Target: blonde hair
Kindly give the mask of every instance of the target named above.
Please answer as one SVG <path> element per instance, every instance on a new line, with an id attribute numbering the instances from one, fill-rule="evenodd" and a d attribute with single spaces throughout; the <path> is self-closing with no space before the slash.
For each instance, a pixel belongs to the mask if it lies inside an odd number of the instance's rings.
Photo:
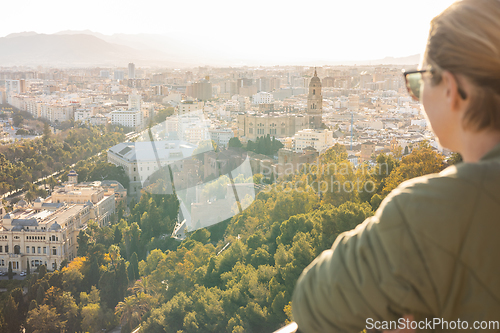
<path id="1" fill-rule="evenodd" d="M 464 113 L 464 127 L 469 127 L 479 131 L 483 129 L 492 129 L 500 131 L 500 0 L 463 0 L 454 3 L 443 12 L 432 20 L 424 60 L 428 64 L 435 69 L 436 73 L 433 77 L 433 83 L 438 84 L 441 79 L 440 72 L 444 70 L 465 76 L 474 86 L 473 91 L 468 98 L 471 98 L 469 109 Z"/>

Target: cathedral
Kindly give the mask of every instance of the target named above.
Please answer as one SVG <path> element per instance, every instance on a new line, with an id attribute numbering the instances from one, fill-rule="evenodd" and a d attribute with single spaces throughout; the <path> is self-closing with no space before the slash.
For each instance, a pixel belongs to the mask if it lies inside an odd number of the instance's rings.
<path id="1" fill-rule="evenodd" d="M 311 80 L 309 86 L 309 91 L 307 105 L 307 113 L 309 124 L 309 128 L 314 129 L 323 129 L 322 116 L 322 93 L 321 91 L 322 87 L 321 82 L 319 78 L 315 69 L 314 75 Z"/>

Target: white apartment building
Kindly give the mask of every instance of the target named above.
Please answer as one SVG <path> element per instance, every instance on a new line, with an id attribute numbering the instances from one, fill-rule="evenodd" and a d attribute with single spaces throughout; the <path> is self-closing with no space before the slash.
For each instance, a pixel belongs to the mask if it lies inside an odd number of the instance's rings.
<path id="1" fill-rule="evenodd" d="M 110 78 L 110 71 L 108 70 L 101 70 L 100 73 L 100 77 L 103 78 Z"/>
<path id="2" fill-rule="evenodd" d="M 86 120 L 92 125 L 100 126 L 101 125 L 106 125 L 108 122 L 108 118 L 101 114 L 97 114 L 97 115 L 92 116 Z"/>
<path id="3" fill-rule="evenodd" d="M 204 103 L 202 102 L 198 102 L 187 100 L 182 100 L 177 107 L 177 114 L 181 116 L 186 115 L 199 110 L 202 110 L 203 108 Z"/>
<path id="4" fill-rule="evenodd" d="M 253 95 L 252 100 L 253 100 L 253 104 L 269 104 L 273 102 L 274 100 L 273 94 L 266 92 L 260 92 L 258 93 Z"/>
<path id="5" fill-rule="evenodd" d="M 210 135 L 208 130 L 211 124 L 209 120 L 204 119 L 203 114 L 201 111 L 194 113 L 194 112 L 188 115 L 178 116 L 177 135 L 178 139 L 181 140 L 186 141 L 192 144 L 197 145 L 201 141 L 210 139 Z"/>
<path id="6" fill-rule="evenodd" d="M 227 147 L 230 139 L 234 137 L 234 133 L 231 129 L 211 128 L 209 131 L 210 138 L 219 146 L 223 147 Z"/>
<path id="7" fill-rule="evenodd" d="M 5 80 L 6 95 L 7 99 L 7 103 L 12 105 L 11 100 L 12 96 L 16 94 L 20 94 L 24 92 L 24 89 L 23 89 L 25 82 L 24 80 Z"/>
<path id="8" fill-rule="evenodd" d="M 124 80 L 125 74 L 124 76 L 124 71 L 122 70 L 115 70 L 114 73 L 114 80 Z"/>
<path id="9" fill-rule="evenodd" d="M 40 118 L 41 116 L 42 103 L 41 101 L 34 98 L 29 98 L 25 100 L 25 103 L 26 111 L 30 113 L 34 118 Z"/>
<path id="10" fill-rule="evenodd" d="M 121 109 L 110 112 L 111 118 L 111 125 L 119 125 L 136 129 L 141 129 L 143 124 L 143 114 L 141 110 L 125 110 Z"/>
<path id="11" fill-rule="evenodd" d="M 298 131 L 295 135 L 295 152 L 301 152 L 307 147 L 312 147 L 321 153 L 333 145 L 333 132 L 326 129 L 322 130 L 304 129 L 305 130 Z"/>
<path id="12" fill-rule="evenodd" d="M 89 109 L 76 109 L 74 113 L 74 120 L 77 121 L 84 121 L 91 117 L 92 115 L 92 111 Z"/>
<path id="13" fill-rule="evenodd" d="M 53 104 L 42 103 L 41 106 L 40 116 L 47 119 L 51 122 L 61 122 L 69 120 L 73 118 L 74 114 L 74 109 L 73 105 Z"/>
<path id="14" fill-rule="evenodd" d="M 142 98 L 140 95 L 139 96 L 135 90 L 133 93 L 134 94 L 129 95 L 128 100 L 128 109 L 131 110 L 141 110 L 141 104 Z"/>

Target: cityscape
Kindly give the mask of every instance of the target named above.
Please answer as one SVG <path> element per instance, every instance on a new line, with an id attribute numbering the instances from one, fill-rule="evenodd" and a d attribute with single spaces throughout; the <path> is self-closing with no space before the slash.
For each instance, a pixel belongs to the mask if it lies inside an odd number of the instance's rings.
<path id="1" fill-rule="evenodd" d="M 165 35 L 123 33 L 108 35 L 70 26 L 57 33 L 27 31 L 10 33 L 0 39 L 0 249 L 0 332 L 182 333 L 195 332 L 297 332 L 292 311 L 292 294 L 301 272 L 342 234 L 374 216 L 386 197 L 405 180 L 441 171 L 461 161 L 461 155 L 442 147 L 433 132 L 420 102 L 410 96 L 403 72 L 418 69 L 422 57 L 409 48 L 407 54 L 369 53 L 349 59 L 351 53 L 328 58 L 315 35 L 308 40 L 294 40 L 296 45 L 318 45 L 299 52 L 277 50 L 274 56 L 258 58 L 271 45 L 248 39 L 256 48 L 246 56 L 242 50 L 218 53 L 215 36 L 210 47 L 193 38 L 168 39 Z M 229 39 L 240 45 L 230 31 L 223 47 L 231 48 Z M 186 36 L 196 36 L 191 28 L 186 28 Z M 239 28 L 243 40 L 246 28 Z"/>

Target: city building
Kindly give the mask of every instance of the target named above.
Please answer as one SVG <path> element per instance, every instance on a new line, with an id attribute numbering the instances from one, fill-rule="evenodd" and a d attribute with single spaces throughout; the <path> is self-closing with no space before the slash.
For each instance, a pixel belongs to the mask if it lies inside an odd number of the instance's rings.
<path id="1" fill-rule="evenodd" d="M 234 137 L 234 133 L 231 129 L 211 128 L 210 127 L 209 132 L 210 138 L 219 146 L 223 147 L 227 147 L 230 139 Z"/>
<path id="2" fill-rule="evenodd" d="M 267 92 L 263 92 L 264 91 L 256 93 L 252 96 L 252 100 L 254 104 L 269 104 L 273 102 L 274 100 L 273 94 Z"/>
<path id="3" fill-rule="evenodd" d="M 134 79 L 136 78 L 135 69 L 135 64 L 133 63 L 129 63 L 128 66 L 128 78 L 130 79 Z"/>
<path id="4" fill-rule="evenodd" d="M 333 145 L 333 132 L 327 129 L 322 130 L 304 129 L 305 130 L 298 131 L 295 135 L 295 152 L 302 152 L 305 148 L 309 147 L 313 148 L 320 153 L 324 152 L 327 149 Z"/>
<path id="5" fill-rule="evenodd" d="M 115 70 L 114 73 L 114 80 L 124 80 L 125 77 L 124 72 L 123 70 Z"/>
<path id="6" fill-rule="evenodd" d="M 307 164 L 318 163 L 319 152 L 315 149 L 307 148 L 300 152 L 296 152 L 290 149 L 282 148 L 278 152 L 278 163 L 277 168 L 278 178 L 282 178 L 289 175 L 296 173 L 300 171 L 303 171 Z"/>
<path id="7" fill-rule="evenodd" d="M 209 80 L 209 77 L 204 78 L 206 79 L 202 79 L 194 83 L 186 88 L 186 94 L 198 100 L 204 101 L 208 100 L 212 98 L 212 85 Z"/>
<path id="8" fill-rule="evenodd" d="M 143 123 L 143 114 L 141 110 L 126 110 L 120 109 L 122 110 L 117 110 L 110 112 L 111 118 L 111 125 L 118 125 L 135 129 L 142 129 Z"/>
<path id="9" fill-rule="evenodd" d="M 370 161 L 372 157 L 372 156 L 375 152 L 376 145 L 375 143 L 370 141 L 367 141 L 361 144 L 361 153 L 359 162 L 361 163 L 366 161 Z"/>
<path id="10" fill-rule="evenodd" d="M 140 191 L 144 184 L 153 173 L 161 167 L 184 159 L 190 157 L 197 146 L 184 141 L 177 141 L 132 142 L 121 143 L 110 148 L 107 155 L 108 162 L 123 167 L 130 181 L 129 189 L 129 193 L 135 196 L 140 195 Z M 179 167 L 182 169 L 182 162 Z"/>
<path id="11" fill-rule="evenodd" d="M 103 78 L 110 78 L 110 74 L 109 70 L 101 70 L 100 73 L 100 77 Z"/>
<path id="12" fill-rule="evenodd" d="M 310 82 L 309 87 L 309 92 L 307 102 L 307 112 L 310 128 L 315 129 L 319 129 L 323 127 L 322 118 L 323 101 L 322 92 L 322 87 L 321 82 L 319 78 L 315 69 L 314 75 Z"/>
<path id="13" fill-rule="evenodd" d="M 182 100 L 177 107 L 177 114 L 181 116 L 184 115 L 197 111 L 203 108 L 203 103 L 196 102 L 191 100 Z"/>
<path id="14" fill-rule="evenodd" d="M 266 114 L 250 112 L 237 115 L 237 120 L 239 136 L 251 140 L 256 140 L 257 137 L 267 136 L 268 135 L 276 137 L 289 137 L 294 136 L 296 132 L 309 127 L 308 118 L 307 116 L 300 114 L 278 113 L 272 113 Z"/>
<path id="15" fill-rule="evenodd" d="M 64 260 L 72 261 L 77 255 L 78 246 L 77 237 L 80 231 L 87 228 L 87 222 L 91 219 L 97 222 L 100 226 L 107 225 L 110 221 L 115 211 L 115 196 L 112 190 L 105 191 L 99 184 L 83 185 L 75 183 L 77 175 L 72 171 L 73 181 L 55 189 L 51 196 L 45 199 L 38 198 L 31 205 L 22 200 L 15 205 L 13 212 L 7 213 L 2 209 L 0 224 L 0 271 L 6 272 L 10 262 L 14 272 L 25 271 L 29 265 L 32 270 L 43 264 L 50 270 L 56 270 Z"/>
<path id="16" fill-rule="evenodd" d="M 129 95 L 128 100 L 128 109 L 138 111 L 136 110 L 141 110 L 141 103 L 142 99 L 141 95 L 138 95 L 136 90 L 135 89 L 133 93 Z"/>

